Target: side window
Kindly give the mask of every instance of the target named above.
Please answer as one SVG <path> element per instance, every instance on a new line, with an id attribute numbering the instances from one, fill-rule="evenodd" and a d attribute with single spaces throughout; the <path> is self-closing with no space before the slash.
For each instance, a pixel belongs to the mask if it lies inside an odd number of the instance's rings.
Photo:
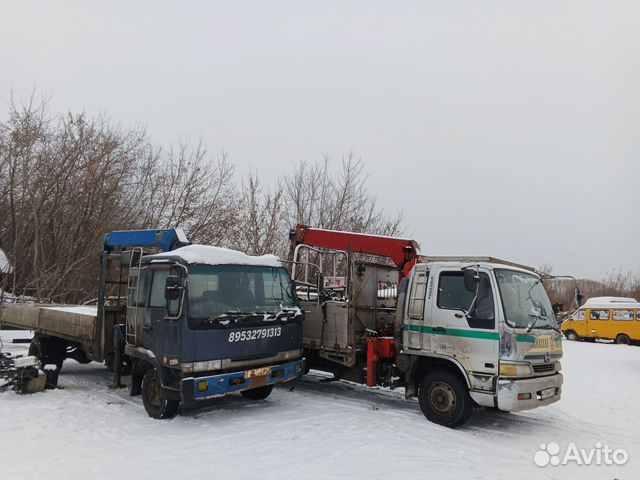
<path id="1" fill-rule="evenodd" d="M 613 310 L 613 320 L 618 321 L 632 321 L 634 317 L 634 312 L 631 310 Z"/>
<path id="2" fill-rule="evenodd" d="M 577 321 L 584 321 L 586 318 L 586 311 L 584 310 L 577 310 L 572 316 L 572 320 Z"/>
<path id="3" fill-rule="evenodd" d="M 476 293 L 467 291 L 464 285 L 464 281 L 463 272 L 444 272 L 440 274 L 437 303 L 438 308 L 456 310 L 470 311 L 471 315 L 467 316 L 468 325 L 472 328 L 481 328 L 490 329 L 495 328 L 495 317 L 494 300 L 489 277 L 486 273 L 480 273 L 480 279 L 478 289 L 478 297 L 476 300 Z"/>
<path id="4" fill-rule="evenodd" d="M 437 306 L 442 309 L 463 310 L 468 311 L 476 294 L 465 289 L 464 283 L 463 272 L 444 272 L 440 274 L 439 280 L 437 302 Z"/>
<path id="5" fill-rule="evenodd" d="M 640 321 L 640 309 L 638 310 L 636 310 L 636 320 L 639 321 Z"/>
<path id="6" fill-rule="evenodd" d="M 151 276 L 151 271 L 148 269 L 138 270 L 133 268 L 130 272 L 130 284 L 134 285 L 138 284 L 138 288 L 132 289 L 130 293 L 129 304 L 130 307 L 145 307 L 146 305 L 149 291 L 149 287 Z"/>
<path id="7" fill-rule="evenodd" d="M 169 275 L 176 275 L 177 273 L 172 269 L 167 269 L 165 270 L 155 270 L 152 277 L 149 301 L 149 307 L 154 308 L 166 308 L 166 300 L 164 296 L 165 290 L 166 280 Z"/>
<path id="8" fill-rule="evenodd" d="M 610 315 L 610 311 L 608 310 L 591 310 L 590 313 L 590 319 L 593 320 L 609 320 Z"/>

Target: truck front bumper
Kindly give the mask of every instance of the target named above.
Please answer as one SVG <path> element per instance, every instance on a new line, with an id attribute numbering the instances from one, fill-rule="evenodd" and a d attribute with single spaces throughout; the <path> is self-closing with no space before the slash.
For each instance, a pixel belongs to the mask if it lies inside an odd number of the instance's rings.
<path id="1" fill-rule="evenodd" d="M 562 374 L 558 373 L 553 375 L 535 378 L 524 379 L 506 378 L 499 378 L 498 383 L 497 400 L 499 409 L 505 411 L 519 411 L 531 409 L 552 404 L 556 402 L 560 399 L 563 380 Z"/>
<path id="2" fill-rule="evenodd" d="M 201 377 L 192 377 L 184 378 L 181 382 L 181 394 L 183 403 L 188 404 L 197 401 L 223 396 L 229 393 L 236 392 L 289 381 L 301 376 L 304 370 L 304 358 L 290 362 L 252 369 Z"/>

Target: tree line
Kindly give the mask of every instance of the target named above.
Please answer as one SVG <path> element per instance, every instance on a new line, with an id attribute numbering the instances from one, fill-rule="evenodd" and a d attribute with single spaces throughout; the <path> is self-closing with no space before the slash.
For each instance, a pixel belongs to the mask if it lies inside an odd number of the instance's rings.
<path id="1" fill-rule="evenodd" d="M 286 257 L 288 249 L 288 231 L 299 222 L 323 228 L 398 236 L 402 229 L 402 214 L 386 214 L 369 189 L 364 163 L 351 153 L 336 163 L 327 157 L 317 161 L 299 161 L 290 173 L 282 175 L 275 185 L 264 186 L 258 174 L 238 175 L 226 154 L 210 155 L 202 143 L 184 143 L 166 148 L 153 144 L 143 128 L 123 128 L 103 116 L 91 117 L 83 113 L 52 114 L 46 101 L 32 98 L 26 103 L 11 102 L 7 120 L 0 123 L 0 245 L 13 269 L 0 275 L 0 288 L 16 295 L 29 295 L 48 302 L 78 303 L 95 297 L 99 267 L 98 255 L 104 235 L 112 230 L 183 227 L 192 242 L 231 248 L 258 255 L 272 252 Z"/>
<path id="2" fill-rule="evenodd" d="M 239 175 L 226 154 L 210 155 L 202 143 L 183 143 L 166 148 L 153 144 L 143 128 L 124 128 L 105 117 L 90 117 L 83 113 L 52 114 L 45 100 L 36 100 L 33 96 L 25 103 L 11 102 L 6 121 L 0 122 L 0 248 L 7 256 L 13 270 L 0 273 L 0 290 L 34 297 L 47 302 L 78 303 L 95 297 L 99 267 L 98 257 L 104 235 L 112 230 L 183 227 L 192 242 L 226 247 L 257 255 L 273 252 L 285 258 L 288 252 L 288 230 L 299 223 L 322 228 L 398 236 L 403 230 L 402 214 L 385 212 L 369 188 L 364 163 L 349 153 L 337 163 L 326 158 L 316 161 L 300 161 L 273 185 L 264 185 L 257 174 Z M 578 280 L 584 298 L 595 296 L 626 296 L 640 298 L 640 274 L 615 272 L 602 281 Z M 575 286 L 571 280 L 546 280 L 545 285 L 552 302 L 570 309 L 573 302 Z M 544 266 L 540 269 L 548 274 L 552 268 Z"/>
<path id="3" fill-rule="evenodd" d="M 577 286 L 583 296 L 583 301 L 589 298 L 604 296 L 628 297 L 640 300 L 640 273 L 617 271 L 609 273 L 603 280 L 579 279 L 575 281 L 568 279 L 552 279 L 544 281 L 545 288 L 552 304 L 558 305 L 558 310 L 569 311 L 576 307 L 575 302 L 575 291 Z M 549 268 L 546 273 L 550 273 Z"/>

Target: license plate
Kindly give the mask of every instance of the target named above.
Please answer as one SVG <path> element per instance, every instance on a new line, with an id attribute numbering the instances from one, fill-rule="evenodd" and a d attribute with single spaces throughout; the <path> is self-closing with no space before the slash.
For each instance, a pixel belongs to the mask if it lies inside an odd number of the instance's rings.
<path id="1" fill-rule="evenodd" d="M 245 371 L 244 374 L 244 378 L 246 379 L 258 377 L 266 376 L 271 374 L 272 368 L 270 367 L 261 367 L 263 368 L 258 368 L 250 370 Z"/>
<path id="2" fill-rule="evenodd" d="M 552 388 L 548 388 L 541 391 L 541 399 L 546 399 L 553 396 L 555 393 L 555 389 L 553 386 Z"/>

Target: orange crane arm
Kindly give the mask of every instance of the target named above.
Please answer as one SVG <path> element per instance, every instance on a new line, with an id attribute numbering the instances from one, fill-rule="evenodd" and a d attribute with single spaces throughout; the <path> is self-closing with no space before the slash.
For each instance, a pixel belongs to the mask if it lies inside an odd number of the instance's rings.
<path id="1" fill-rule="evenodd" d="M 348 251 L 359 253 L 379 256 L 389 258 L 402 272 L 402 276 L 407 276 L 418 258 L 419 244 L 414 240 L 383 236 L 312 228 L 298 223 L 295 229 L 291 231 L 290 235 L 292 250 L 300 243 L 314 247 Z"/>

